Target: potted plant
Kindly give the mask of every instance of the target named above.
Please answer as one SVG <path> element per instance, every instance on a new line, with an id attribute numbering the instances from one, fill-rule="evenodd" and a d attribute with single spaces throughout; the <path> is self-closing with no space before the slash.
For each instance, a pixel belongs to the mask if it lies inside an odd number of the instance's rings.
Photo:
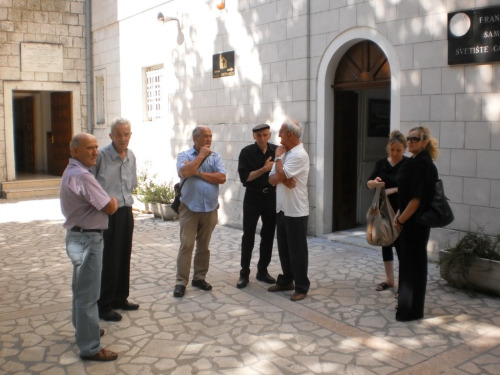
<path id="1" fill-rule="evenodd" d="M 500 235 L 493 238 L 484 234 L 481 229 L 476 232 L 469 232 L 453 246 L 449 246 L 444 250 L 440 251 L 439 262 L 441 277 L 450 283 L 460 288 L 468 288 L 500 295 L 500 254 L 497 248 L 500 242 Z"/>
<path id="2" fill-rule="evenodd" d="M 154 183 L 152 183 L 151 178 L 155 178 L 156 174 L 152 176 L 149 175 L 148 169 L 151 164 L 151 161 L 147 160 L 144 165 L 139 171 L 137 178 L 137 186 L 133 189 L 132 193 L 134 198 L 133 208 L 134 208 L 144 213 L 151 213 L 149 205 L 149 197 L 151 194 L 151 190 L 154 189 Z"/>
<path id="3" fill-rule="evenodd" d="M 172 209 L 171 205 L 175 197 L 175 194 L 173 180 L 169 182 L 165 182 L 158 185 L 158 193 L 160 209 L 162 220 L 172 220 L 178 216 Z"/>
<path id="4" fill-rule="evenodd" d="M 173 185 L 173 181 L 156 183 L 153 181 L 149 181 L 146 185 L 144 192 L 144 200 L 149 203 L 149 205 L 155 217 L 163 218 L 161 220 L 171 220 L 178 216 L 171 208 L 171 204 L 175 198 L 175 193 Z"/>

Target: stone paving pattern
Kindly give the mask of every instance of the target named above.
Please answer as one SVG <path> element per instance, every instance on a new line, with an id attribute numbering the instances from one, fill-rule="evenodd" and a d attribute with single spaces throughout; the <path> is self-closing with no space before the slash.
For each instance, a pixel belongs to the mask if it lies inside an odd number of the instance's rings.
<path id="1" fill-rule="evenodd" d="M 253 256 L 251 282 L 245 290 L 235 288 L 239 273 L 240 230 L 218 225 L 211 240 L 211 262 L 207 279 L 214 287 L 210 293 L 188 286 L 185 298 L 177 299 L 172 296 L 175 280 L 175 261 L 179 244 L 179 222 L 163 222 L 148 215 L 137 214 L 131 276 L 131 300 L 142 305 L 139 311 L 122 312 L 122 322 L 100 322 L 107 332 L 102 341 L 104 347 L 119 353 L 118 361 L 103 363 L 80 360 L 71 323 L 71 281 L 72 267 L 63 247 L 65 233 L 60 220 L 10 221 L 4 216 L 0 222 L 0 374 L 142 374 L 229 374 L 233 375 L 282 374 L 500 374 L 500 298 L 454 289 L 441 279 L 435 264 L 430 264 L 425 316 L 424 320 L 408 323 L 395 322 L 394 290 L 375 292 L 375 284 L 383 280 L 382 255 L 377 251 L 313 237 L 309 238 L 309 275 L 312 287 L 306 299 L 296 303 L 288 300 L 292 292 L 267 293 L 268 285 L 255 280 L 257 253 Z M 269 272 L 276 277 L 280 271 L 276 244 Z M 0 217 L 7 212 L 4 205 L 0 205 Z"/>

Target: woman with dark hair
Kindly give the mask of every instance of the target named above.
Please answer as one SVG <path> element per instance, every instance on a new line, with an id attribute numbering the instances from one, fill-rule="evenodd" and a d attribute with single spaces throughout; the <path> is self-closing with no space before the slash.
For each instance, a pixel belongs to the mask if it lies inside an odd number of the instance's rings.
<path id="1" fill-rule="evenodd" d="M 427 246 L 431 228 L 418 224 L 416 218 L 420 212 L 427 208 L 433 197 L 435 184 L 438 179 L 438 172 L 434 163 L 439 153 L 437 140 L 431 136 L 430 130 L 425 127 L 417 127 L 410 130 L 407 138 L 408 144 L 408 151 L 413 155 L 401 168 L 397 177 L 400 210 L 396 213 L 394 225 L 402 230 L 399 238 L 400 244 L 399 262 L 400 268 L 399 293 L 396 320 L 401 321 L 409 321 L 423 318 L 427 277 Z"/>
<path id="2" fill-rule="evenodd" d="M 372 190 L 376 187 L 378 182 L 383 182 L 385 187 L 385 191 L 387 195 L 394 212 L 397 212 L 399 208 L 398 197 L 398 190 L 396 178 L 400 168 L 407 159 L 404 155 L 407 145 L 406 137 L 398 130 L 395 130 L 390 134 L 388 143 L 386 148 L 388 156 L 382 158 L 377 161 L 374 169 L 367 182 L 367 187 Z M 377 285 L 376 290 L 381 291 L 391 288 L 395 285 L 394 271 L 393 266 L 393 245 L 399 257 L 399 242 L 397 239 L 394 244 L 382 247 L 382 254 L 386 276 L 386 280 Z"/>

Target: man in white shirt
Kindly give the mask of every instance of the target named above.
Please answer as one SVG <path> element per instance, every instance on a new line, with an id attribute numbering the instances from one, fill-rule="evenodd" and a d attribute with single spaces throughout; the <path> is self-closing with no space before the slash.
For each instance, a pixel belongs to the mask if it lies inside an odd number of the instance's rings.
<path id="1" fill-rule="evenodd" d="M 296 120 L 288 119 L 282 125 L 279 132 L 281 144 L 276 150 L 275 162 L 269 176 L 269 183 L 276 186 L 277 236 L 279 257 L 283 273 L 278 276 L 276 285 L 270 287 L 267 291 L 272 292 L 296 290 L 291 297 L 291 301 L 300 301 L 306 297 L 311 283 L 307 277 L 308 265 L 307 227 L 309 212 L 308 192 L 307 185 L 310 166 L 309 157 L 300 140 L 302 129 Z M 291 189 L 285 186 L 286 181 L 293 178 L 297 184 Z"/>

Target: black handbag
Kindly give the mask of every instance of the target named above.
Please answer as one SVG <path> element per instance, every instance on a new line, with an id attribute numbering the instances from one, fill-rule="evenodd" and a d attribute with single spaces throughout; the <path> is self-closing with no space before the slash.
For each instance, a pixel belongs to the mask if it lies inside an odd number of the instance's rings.
<path id="1" fill-rule="evenodd" d="M 438 228 L 445 227 L 454 221 L 454 215 L 452 210 L 445 195 L 443 183 L 439 178 L 435 185 L 435 190 L 433 198 L 428 207 L 417 216 L 416 221 L 420 225 L 432 228 Z"/>
<path id="2" fill-rule="evenodd" d="M 177 214 L 179 214 L 180 199 L 181 195 L 181 190 L 183 185 L 187 179 L 186 179 L 181 183 L 183 184 L 176 183 L 174 186 L 175 197 L 173 202 L 171 205 L 172 210 Z"/>
<path id="3" fill-rule="evenodd" d="M 179 214 L 180 201 L 181 195 L 182 197 L 181 191 L 184 184 L 187 180 L 189 178 L 187 178 L 183 180 L 181 184 L 177 183 L 174 185 L 174 189 L 175 195 L 174 200 L 171 205 L 172 210 L 177 214 Z M 209 155 L 205 157 L 198 168 L 200 168 L 203 164 L 210 154 Z"/>

